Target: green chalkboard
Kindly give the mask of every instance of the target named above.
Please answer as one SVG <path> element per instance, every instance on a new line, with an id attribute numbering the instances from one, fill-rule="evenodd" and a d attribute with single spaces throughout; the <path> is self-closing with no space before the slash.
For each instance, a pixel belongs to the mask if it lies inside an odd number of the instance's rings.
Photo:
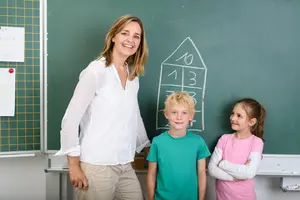
<path id="1" fill-rule="evenodd" d="M 80 0 L 53 0 L 48 2 L 48 121 L 47 128 L 48 150 L 58 150 L 60 145 L 59 136 L 61 120 L 72 94 L 80 73 L 100 52 L 103 46 L 105 35 L 112 23 L 120 16 L 128 13 L 133 14 L 141 18 L 145 26 L 150 55 L 146 68 L 145 76 L 140 78 L 139 100 L 142 115 L 148 134 L 151 139 L 165 129 L 167 123 L 162 114 L 163 105 L 166 95 L 179 90 L 189 91 L 194 97 L 197 102 L 197 113 L 191 129 L 197 134 L 201 134 L 212 150 L 220 135 L 230 132 L 229 125 L 229 119 L 232 103 L 236 100 L 243 97 L 251 97 L 256 99 L 264 105 L 267 111 L 268 115 L 265 127 L 265 146 L 264 153 L 279 154 L 300 154 L 299 114 L 300 82 L 300 37 L 300 2 L 296 0 L 285 1 L 264 0 L 228 0 L 220 1 L 214 0 L 182 1 L 178 0 L 128 1 L 91 0 L 87 3 Z"/>
<path id="2" fill-rule="evenodd" d="M 15 113 L 13 117 L 8 117 L 4 116 L 0 117 L 0 152 L 4 154 L 11 152 L 13 153 L 26 151 L 40 151 L 40 140 L 41 136 L 40 125 L 40 99 L 41 95 L 40 88 L 40 5 L 39 0 L 33 0 L 29 1 L 23 0 L 8 1 L 0 0 L 0 25 L 4 31 L 5 27 L 25 27 L 25 55 L 24 62 L 0 62 L 0 68 L 15 68 Z M 0 99 L 3 94 L 3 92 L 0 92 Z"/>

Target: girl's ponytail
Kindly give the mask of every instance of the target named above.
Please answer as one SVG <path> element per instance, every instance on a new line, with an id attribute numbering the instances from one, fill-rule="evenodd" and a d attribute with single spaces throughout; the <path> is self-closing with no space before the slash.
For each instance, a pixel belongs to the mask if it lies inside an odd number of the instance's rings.
<path id="1" fill-rule="evenodd" d="M 257 116 L 257 121 L 255 125 L 253 127 L 253 131 L 252 129 L 253 134 L 262 139 L 263 139 L 264 129 L 264 122 L 266 117 L 266 113 L 264 107 L 262 105 L 258 105 L 260 106 L 260 113 L 258 117 Z"/>

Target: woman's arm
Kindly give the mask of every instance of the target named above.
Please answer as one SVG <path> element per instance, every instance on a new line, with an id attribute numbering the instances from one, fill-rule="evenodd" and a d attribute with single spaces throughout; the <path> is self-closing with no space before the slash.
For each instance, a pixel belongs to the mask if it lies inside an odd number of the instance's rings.
<path id="1" fill-rule="evenodd" d="M 137 105 L 137 113 L 138 117 L 137 126 L 137 135 L 136 148 L 136 152 L 138 153 L 143 150 L 143 148 L 151 146 L 150 145 L 150 141 L 147 135 L 145 128 L 140 112 L 139 105 Z"/>
<path id="2" fill-rule="evenodd" d="M 87 67 L 80 75 L 79 81 L 76 87 L 73 95 L 63 118 L 61 128 L 60 134 L 61 138 L 61 150 L 55 155 L 67 155 L 72 157 L 76 157 L 80 156 L 80 148 L 78 134 L 79 125 L 82 118 L 86 110 L 90 103 L 93 99 L 96 92 L 97 86 L 97 78 L 92 69 Z"/>
<path id="3" fill-rule="evenodd" d="M 252 152 L 249 157 L 248 159 L 248 163 L 246 164 L 234 164 L 226 160 L 222 160 L 219 164 L 219 167 L 235 178 L 240 179 L 250 179 L 254 178 L 258 170 L 261 160 L 262 155 L 258 152 Z"/>
<path id="4" fill-rule="evenodd" d="M 204 158 L 202 159 L 197 161 L 198 169 L 197 168 L 198 174 L 198 192 L 199 200 L 204 200 L 205 196 L 206 184 L 207 180 L 206 182 L 206 159 Z"/>
<path id="5" fill-rule="evenodd" d="M 210 175 L 217 179 L 228 181 L 233 181 L 233 177 L 229 174 L 217 166 L 222 159 L 222 150 L 220 148 L 216 147 L 210 159 L 209 165 L 208 167 L 208 171 Z"/>
<path id="6" fill-rule="evenodd" d="M 136 149 L 137 154 L 143 150 L 143 148 L 151 146 L 150 145 L 150 141 L 146 132 L 143 120 L 141 116 L 140 111 L 138 100 L 137 101 L 137 120 L 137 132 Z M 139 90 L 139 80 L 140 79 L 136 78 L 137 84 L 137 90 Z"/>
<path id="7" fill-rule="evenodd" d="M 54 155 L 67 155 L 68 161 L 68 165 L 70 177 L 71 184 L 80 189 L 88 189 L 88 183 L 86 178 L 80 166 L 80 147 L 78 135 L 78 131 L 80 122 L 87 108 L 94 97 L 96 90 L 98 86 L 98 81 L 96 76 L 94 72 L 90 66 L 80 73 L 79 81 L 76 87 L 72 98 L 69 104 L 62 121 L 61 136 L 61 148 L 59 152 Z"/>
<path id="8" fill-rule="evenodd" d="M 155 162 L 149 162 L 148 165 L 147 183 L 148 193 L 148 200 L 154 200 L 154 197 L 156 185 L 156 181 L 157 167 L 157 163 Z"/>

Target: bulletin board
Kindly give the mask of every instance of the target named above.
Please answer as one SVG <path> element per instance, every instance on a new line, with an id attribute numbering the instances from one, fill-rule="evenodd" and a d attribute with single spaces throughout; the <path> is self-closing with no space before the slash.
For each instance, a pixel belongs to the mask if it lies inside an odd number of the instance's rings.
<path id="1" fill-rule="evenodd" d="M 6 62 L 0 61 L 0 68 L 15 69 L 15 109 L 14 116 L 10 117 L 4 116 L 0 116 L 0 154 L 23 153 L 21 152 L 35 151 L 39 152 L 41 149 L 41 94 L 41 80 L 40 71 L 41 73 L 40 44 L 41 37 L 40 28 L 40 0 L 0 0 L 0 27 L 25 27 L 25 51 L 24 62 Z"/>

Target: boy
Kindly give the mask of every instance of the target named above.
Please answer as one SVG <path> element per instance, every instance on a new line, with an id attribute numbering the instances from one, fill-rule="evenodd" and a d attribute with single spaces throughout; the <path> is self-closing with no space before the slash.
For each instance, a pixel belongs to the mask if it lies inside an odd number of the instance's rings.
<path id="1" fill-rule="evenodd" d="M 165 117 L 169 120 L 170 129 L 167 131 L 153 138 L 152 144 L 147 159 L 149 161 L 147 178 L 148 194 L 148 200 L 204 200 L 206 185 L 206 157 L 210 156 L 210 153 L 204 140 L 199 136 L 186 130 L 193 119 L 195 111 L 195 104 L 193 99 L 187 92 L 176 92 L 166 98 L 165 107 Z"/>

